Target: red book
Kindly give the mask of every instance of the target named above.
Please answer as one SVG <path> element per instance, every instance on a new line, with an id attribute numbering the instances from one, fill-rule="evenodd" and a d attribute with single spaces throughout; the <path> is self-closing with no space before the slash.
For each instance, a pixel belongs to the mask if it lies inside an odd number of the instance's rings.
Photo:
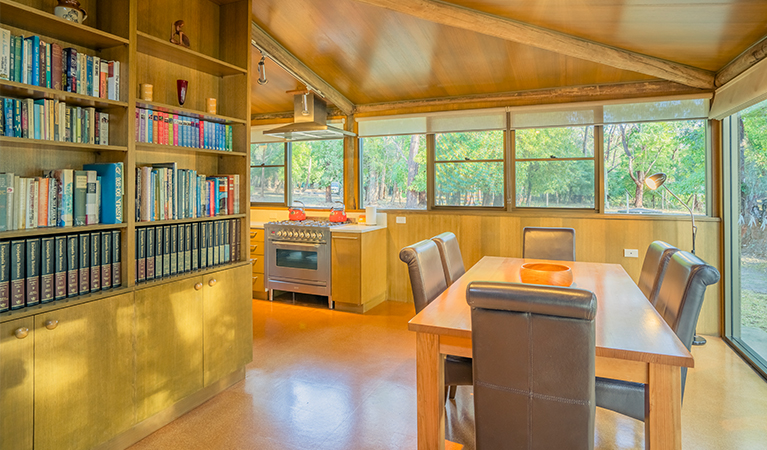
<path id="1" fill-rule="evenodd" d="M 212 217 L 216 215 L 216 204 L 215 200 L 216 196 L 215 187 L 215 182 L 212 180 L 208 180 L 209 203 L 208 201 L 209 208 L 208 215 Z"/>
<path id="2" fill-rule="evenodd" d="M 47 55 L 46 47 L 46 43 L 40 39 L 39 44 L 39 64 L 40 78 L 40 82 L 39 86 L 43 87 L 47 87 L 47 75 L 46 64 L 47 60 L 46 53 Z"/>
<path id="3" fill-rule="evenodd" d="M 227 214 L 234 214 L 234 188 L 235 190 L 234 181 L 234 175 L 227 175 L 228 183 L 227 210 Z"/>
<path id="4" fill-rule="evenodd" d="M 49 199 L 48 195 L 49 191 L 49 186 L 50 178 L 38 178 L 39 185 L 38 218 L 38 227 L 48 227 L 48 205 Z"/>
<path id="5" fill-rule="evenodd" d="M 60 45 L 54 42 L 55 43 L 51 43 L 51 51 L 52 55 L 51 68 L 51 77 L 52 75 L 51 89 L 62 90 L 62 80 L 65 75 L 63 69 L 62 70 L 63 56 L 62 49 Z"/>
<path id="6" fill-rule="evenodd" d="M 156 112 L 152 114 L 152 124 L 153 130 L 152 128 L 153 134 L 152 132 L 154 143 L 161 144 L 162 144 L 162 142 L 159 133 L 159 128 L 160 130 L 159 123 L 160 119 L 159 114 L 160 113 Z"/>

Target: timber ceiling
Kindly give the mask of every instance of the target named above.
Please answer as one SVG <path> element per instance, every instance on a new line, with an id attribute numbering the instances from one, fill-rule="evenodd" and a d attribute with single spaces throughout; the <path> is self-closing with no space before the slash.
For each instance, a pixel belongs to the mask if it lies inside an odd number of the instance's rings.
<path id="1" fill-rule="evenodd" d="M 476 32 L 437 23 L 356 0 L 255 0 L 253 4 L 253 21 L 323 79 L 356 105 L 575 86 L 621 83 L 659 79 L 652 76 L 597 63 L 598 55 L 590 61 Z M 451 0 L 450 3 L 610 46 L 714 72 L 720 69 L 767 34 L 767 0 Z M 284 92 L 301 86 L 267 58 L 268 85 L 255 84 L 260 53 L 253 49 L 252 114 L 292 111 L 292 96 Z"/>

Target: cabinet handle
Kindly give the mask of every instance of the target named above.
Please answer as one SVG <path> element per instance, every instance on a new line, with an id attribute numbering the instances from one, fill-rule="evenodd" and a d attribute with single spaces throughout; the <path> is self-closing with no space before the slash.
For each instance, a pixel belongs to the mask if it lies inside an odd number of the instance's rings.
<path id="1" fill-rule="evenodd" d="M 215 278 L 213 278 L 209 280 L 208 284 L 212 287 L 216 285 L 217 281 Z"/>
<path id="2" fill-rule="evenodd" d="M 253 282 L 257 281 L 258 277 L 259 276 L 253 276 L 252 278 Z"/>
<path id="3" fill-rule="evenodd" d="M 194 285 L 194 289 L 198 291 L 202 289 L 203 285 L 201 282 L 199 282 Z"/>
<path id="4" fill-rule="evenodd" d="M 258 245 L 251 245 L 250 247 L 250 251 L 253 252 L 257 249 Z"/>
<path id="5" fill-rule="evenodd" d="M 58 320 L 49 320 L 44 323 L 45 327 L 49 330 L 52 330 L 56 328 L 59 322 Z"/>
<path id="6" fill-rule="evenodd" d="M 23 339 L 28 336 L 29 330 L 29 329 L 25 327 L 22 327 L 15 330 L 14 333 L 17 339 Z"/>
<path id="7" fill-rule="evenodd" d="M 358 237 L 352 237 L 342 236 L 332 235 L 332 239 L 341 239 L 354 240 L 358 240 Z"/>
<path id="8" fill-rule="evenodd" d="M 252 232 L 254 233 L 250 233 L 250 235 L 251 239 L 257 238 L 256 237 L 258 233 L 259 232 Z"/>
<path id="9" fill-rule="evenodd" d="M 252 261 L 252 265 L 255 265 L 258 260 L 258 258 L 254 258 Z"/>

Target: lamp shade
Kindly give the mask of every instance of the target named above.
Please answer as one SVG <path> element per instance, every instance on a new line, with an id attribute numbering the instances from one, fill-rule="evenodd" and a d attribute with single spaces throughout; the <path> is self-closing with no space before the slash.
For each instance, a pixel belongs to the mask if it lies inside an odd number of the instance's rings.
<path id="1" fill-rule="evenodd" d="M 645 179 L 645 184 L 650 190 L 655 190 L 663 185 L 667 178 L 667 174 L 659 172 L 654 174 L 650 176 Z"/>

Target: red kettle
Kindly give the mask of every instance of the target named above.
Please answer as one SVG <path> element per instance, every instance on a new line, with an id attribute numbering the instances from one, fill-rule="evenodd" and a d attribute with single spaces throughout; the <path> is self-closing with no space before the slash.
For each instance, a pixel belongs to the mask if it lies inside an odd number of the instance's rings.
<path id="1" fill-rule="evenodd" d="M 301 221 L 306 219 L 306 215 L 304 209 L 306 205 L 302 202 L 294 199 L 294 203 L 299 203 L 302 205 L 297 208 L 291 207 L 289 210 L 289 221 Z"/>
<path id="2" fill-rule="evenodd" d="M 329 218 L 330 222 L 343 223 L 347 221 L 347 217 L 345 213 L 345 205 L 341 202 L 336 202 L 331 209 Z M 340 209 L 336 209 L 336 205 L 340 204 Z"/>

